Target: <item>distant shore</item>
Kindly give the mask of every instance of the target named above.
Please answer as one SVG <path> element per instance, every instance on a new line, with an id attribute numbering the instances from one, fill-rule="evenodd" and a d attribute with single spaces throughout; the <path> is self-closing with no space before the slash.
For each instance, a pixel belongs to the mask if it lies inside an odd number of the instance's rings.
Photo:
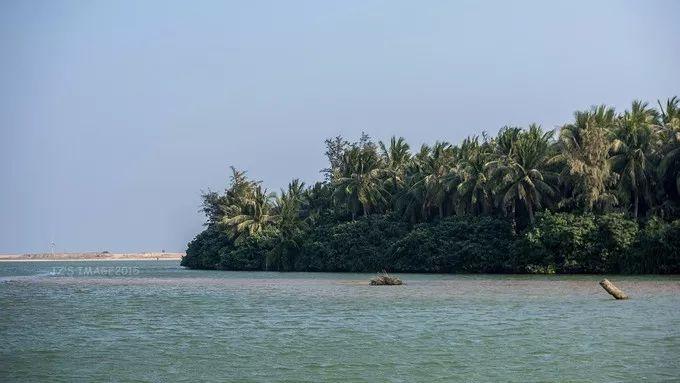
<path id="1" fill-rule="evenodd" d="M 104 261 L 127 260 L 143 261 L 162 260 L 179 260 L 186 254 L 182 253 L 162 252 L 115 253 L 103 252 L 82 252 L 78 253 L 43 253 L 21 254 L 0 254 L 0 262 L 33 261 Z"/>

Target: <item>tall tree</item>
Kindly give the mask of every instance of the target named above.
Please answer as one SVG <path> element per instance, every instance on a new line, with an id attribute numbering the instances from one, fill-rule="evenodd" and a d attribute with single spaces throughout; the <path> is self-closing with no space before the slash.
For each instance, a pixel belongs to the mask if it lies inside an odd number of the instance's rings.
<path id="1" fill-rule="evenodd" d="M 403 186 L 399 191 L 396 197 L 396 206 L 395 210 L 403 217 L 408 219 L 412 224 L 425 219 L 424 211 L 426 193 L 425 188 L 423 165 L 426 159 L 429 155 L 430 149 L 428 145 L 422 145 L 418 153 L 415 154 L 406 166 Z"/>
<path id="2" fill-rule="evenodd" d="M 338 176 L 333 180 L 334 194 L 336 200 L 346 203 L 354 220 L 360 208 L 365 216 L 370 214 L 373 208 L 381 207 L 387 200 L 387 192 L 384 187 L 383 176 L 384 172 L 382 160 L 378 154 L 376 146 L 364 135 L 359 143 L 354 144 L 344 152 L 338 171 Z"/>
<path id="3" fill-rule="evenodd" d="M 490 158 L 490 145 L 480 145 L 477 137 L 466 138 L 461 145 L 458 156 L 458 162 L 461 164 L 459 173 L 460 175 L 460 182 L 456 185 L 457 193 L 457 211 L 468 214 L 485 214 L 491 211 L 493 204 L 493 198 L 486 165 Z"/>
<path id="4" fill-rule="evenodd" d="M 402 186 L 404 179 L 406 167 L 411 158 L 410 148 L 403 137 L 397 138 L 393 136 L 390 140 L 389 146 L 380 140 L 379 144 L 382 157 L 388 179 L 391 183 L 392 190 L 395 190 Z"/>
<path id="5" fill-rule="evenodd" d="M 325 154 L 329 162 L 329 168 L 325 168 L 320 172 L 324 173 L 327 181 L 332 181 L 334 178 L 339 176 L 340 167 L 342 166 L 343 156 L 349 147 L 350 143 L 341 136 L 337 136 L 325 140 L 326 150 Z"/>
<path id="6" fill-rule="evenodd" d="M 680 98 L 674 97 L 667 101 L 665 108 L 661 105 L 661 124 L 660 137 L 662 141 L 662 159 L 659 165 L 659 171 L 660 175 L 674 184 L 679 194 L 680 192 Z"/>
<path id="7" fill-rule="evenodd" d="M 268 253 L 266 259 L 266 266 L 267 270 L 271 266 L 279 270 L 289 270 L 293 268 L 294 256 L 298 252 L 302 242 L 302 235 L 307 226 L 302 216 L 303 212 L 303 205 L 305 201 L 305 184 L 298 179 L 295 179 L 289 183 L 287 190 L 281 190 L 281 194 L 276 200 L 274 207 L 274 221 L 276 225 L 277 233 L 277 240 L 273 248 Z"/>
<path id="8" fill-rule="evenodd" d="M 240 208 L 240 213 L 233 216 L 225 216 L 223 223 L 230 229 L 234 239 L 238 242 L 242 241 L 245 235 L 255 235 L 261 232 L 267 227 L 276 222 L 276 216 L 273 214 L 271 202 L 275 194 L 269 193 L 258 184 L 253 189 L 251 194 Z"/>
<path id="9" fill-rule="evenodd" d="M 610 161 L 613 169 L 619 175 L 618 188 L 623 200 L 632 200 L 633 217 L 637 218 L 639 213 L 640 199 L 645 201 L 647 207 L 651 206 L 652 191 L 655 182 L 654 155 L 655 157 L 654 147 L 656 143 L 655 130 L 658 125 L 658 112 L 648 107 L 647 103 L 636 101 L 632 104 L 631 110 L 625 112 L 623 116 L 619 118 L 615 128 Z"/>
<path id="10" fill-rule="evenodd" d="M 540 208 L 556 194 L 550 183 L 557 177 L 548 170 L 548 162 L 550 158 L 550 148 L 553 131 L 544 132 L 539 125 L 532 124 L 527 131 L 521 132 L 514 143 L 511 154 L 508 158 L 491 164 L 493 177 L 496 181 L 496 194 L 499 207 L 512 215 L 514 220 L 517 206 L 522 206 L 526 209 L 530 223 L 533 224 L 535 211 Z"/>
<path id="11" fill-rule="evenodd" d="M 452 146 L 446 142 L 436 142 L 429 152 L 429 155 L 421 158 L 421 172 L 423 172 L 422 182 L 423 182 L 425 196 L 422 209 L 425 216 L 429 215 L 431 210 L 436 210 L 439 218 L 443 218 L 445 216 L 447 204 L 451 195 L 451 191 L 456 189 L 459 178 L 454 165 L 454 152 Z"/>
<path id="12" fill-rule="evenodd" d="M 603 105 L 594 107 L 587 111 L 575 111 L 575 121 L 562 127 L 560 131 L 558 144 L 559 152 L 552 160 L 555 165 L 561 167 L 560 180 L 565 195 L 560 204 L 561 207 L 572 208 L 589 211 L 596 210 L 603 210 L 617 203 L 617 199 L 611 189 L 615 184 L 617 176 L 611 169 L 609 158 L 609 151 L 611 147 L 611 133 L 614 127 L 616 115 L 614 109 Z"/>

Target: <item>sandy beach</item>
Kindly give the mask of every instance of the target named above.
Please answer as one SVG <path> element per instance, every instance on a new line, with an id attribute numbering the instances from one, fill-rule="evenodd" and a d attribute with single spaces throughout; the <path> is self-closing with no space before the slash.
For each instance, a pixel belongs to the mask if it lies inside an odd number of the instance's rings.
<path id="1" fill-rule="evenodd" d="M 184 253 L 161 252 L 116 253 L 102 252 L 82 252 L 78 253 L 43 253 L 21 254 L 0 254 L 0 262 L 33 261 L 105 261 L 109 260 L 113 261 L 118 260 L 180 260 L 184 255 Z"/>

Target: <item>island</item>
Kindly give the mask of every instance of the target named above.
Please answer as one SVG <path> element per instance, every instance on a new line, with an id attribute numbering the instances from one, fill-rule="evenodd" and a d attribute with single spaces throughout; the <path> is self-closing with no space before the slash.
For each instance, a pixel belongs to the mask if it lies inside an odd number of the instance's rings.
<path id="1" fill-rule="evenodd" d="M 534 123 L 526 127 L 504 126 L 495 137 L 483 132 L 457 144 L 441 141 L 412 148 L 402 137 L 376 142 L 365 134 L 353 143 L 339 136 L 325 141 L 328 168 L 322 170 L 323 179 L 309 186 L 296 178 L 277 194 L 266 189 L 260 181 L 249 179 L 246 172 L 233 168 L 228 187 L 221 193 L 209 191 L 202 195 L 206 228 L 191 241 L 180 264 L 195 269 L 298 271 L 469 273 L 680 273 L 680 110 L 678 97 L 652 104 L 636 100 L 626 111 L 618 112 L 604 104 L 574 113 L 573 120 L 552 131 Z"/>

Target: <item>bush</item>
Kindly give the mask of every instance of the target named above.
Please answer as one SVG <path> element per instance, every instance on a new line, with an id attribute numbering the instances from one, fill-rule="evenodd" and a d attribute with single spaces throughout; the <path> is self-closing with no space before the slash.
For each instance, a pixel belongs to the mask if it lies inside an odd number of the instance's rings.
<path id="1" fill-rule="evenodd" d="M 189 244 L 185 255 L 182 259 L 180 265 L 195 269 L 216 269 L 220 268 L 222 254 L 229 249 L 233 249 L 233 243 L 225 233 L 213 227 L 209 227 L 197 235 Z"/>
<path id="2" fill-rule="evenodd" d="M 248 236 L 238 242 L 238 246 L 233 247 L 229 246 L 220 250 L 220 261 L 219 268 L 224 270 L 245 271 L 251 271 L 266 270 L 266 261 L 267 255 L 272 249 L 274 245 L 273 240 L 269 235 L 260 235 L 258 236 Z"/>
<path id="3" fill-rule="evenodd" d="M 530 272 L 545 270 L 553 270 L 559 273 L 591 273 L 620 272 L 625 256 L 631 249 L 638 231 L 637 223 L 621 214 L 613 213 L 600 216 L 589 214 L 555 213 L 545 212 L 538 215 L 536 223 L 515 246 L 513 263 L 521 269 L 517 271 Z"/>
<path id="4" fill-rule="evenodd" d="M 622 271 L 628 273 L 680 273 L 680 220 L 676 220 L 670 223 L 662 221 L 661 219 L 653 218 L 646 223 L 641 231 L 639 236 L 630 253 L 624 260 Z"/>
<path id="5" fill-rule="evenodd" d="M 216 227 L 208 227 L 190 242 L 185 255 L 180 262 L 181 266 L 196 269 L 217 269 L 242 271 L 265 270 L 267 256 L 274 246 L 274 239 L 269 232 L 260 235 L 245 237 L 237 243 L 232 242 L 228 234 Z"/>
<path id="6" fill-rule="evenodd" d="M 639 234 L 639 226 L 636 221 L 628 218 L 623 213 L 614 213 L 601 216 L 597 218 L 598 230 L 597 234 L 598 244 L 597 252 L 599 255 L 598 270 L 609 273 L 619 273 L 623 271 L 626 258 L 631 252 Z M 590 271 L 593 272 L 601 272 L 599 271 Z"/>
<path id="7" fill-rule="evenodd" d="M 511 224 L 506 220 L 490 217 L 478 217 L 464 216 L 462 217 L 451 217 L 438 222 L 418 225 L 409 233 L 394 244 L 391 250 L 391 262 L 393 271 L 418 272 L 506 272 L 511 270 L 509 255 L 512 242 L 514 238 Z"/>
<path id="8" fill-rule="evenodd" d="M 680 220 L 669 223 L 656 218 L 649 220 L 640 230 L 637 222 L 618 212 L 602 215 L 542 212 L 538 214 L 536 224 L 520 236 L 515 235 L 510 222 L 502 218 L 462 216 L 450 217 L 440 221 L 420 224 L 413 227 L 390 216 L 375 215 L 348 222 L 327 223 L 296 234 L 294 238 L 284 238 L 275 230 L 267 230 L 255 236 L 247 236 L 235 243 L 221 230 L 211 225 L 190 242 L 181 266 L 199 269 L 371 272 L 377 271 L 443 273 L 461 272 L 582 273 L 680 273 Z"/>
<path id="9" fill-rule="evenodd" d="M 333 271 L 372 272 L 385 269 L 392 270 L 393 268 L 389 261 L 389 254 L 388 250 L 392 244 L 408 232 L 408 227 L 406 223 L 393 220 L 388 216 L 380 216 L 376 215 L 332 226 L 324 226 L 313 230 L 302 246 L 299 256 L 297 257 L 295 269 L 302 271 Z"/>

